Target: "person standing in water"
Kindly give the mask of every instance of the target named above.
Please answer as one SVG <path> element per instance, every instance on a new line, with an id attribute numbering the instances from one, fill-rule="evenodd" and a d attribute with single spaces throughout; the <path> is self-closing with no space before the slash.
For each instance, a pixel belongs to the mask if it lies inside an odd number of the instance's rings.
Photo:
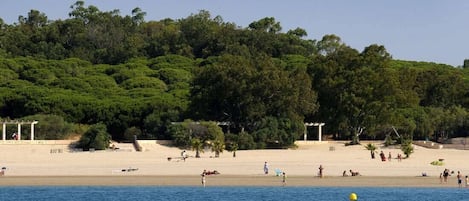
<path id="1" fill-rule="evenodd" d="M 206 181 L 205 174 L 206 176 L 206 171 L 205 169 L 201 175 L 201 182 L 204 188 L 206 185 Z"/>

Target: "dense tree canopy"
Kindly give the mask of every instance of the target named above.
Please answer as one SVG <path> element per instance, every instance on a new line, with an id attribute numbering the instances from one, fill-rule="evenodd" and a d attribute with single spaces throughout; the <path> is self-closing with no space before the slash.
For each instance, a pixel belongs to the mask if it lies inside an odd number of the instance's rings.
<path id="1" fill-rule="evenodd" d="M 87 6 L 81 0 L 70 6 L 69 19 L 50 20 L 45 13 L 33 10 L 18 18 L 18 22 L 10 25 L 0 20 L 0 115 L 1 119 L 41 118 L 62 125 L 54 128 L 50 122 L 37 128 L 54 129 L 54 133 L 41 135 L 41 139 L 66 138 L 59 132 L 83 132 L 72 125 L 98 125 L 82 139 L 83 144 L 93 144 L 89 136 L 102 133 L 100 140 L 107 140 L 104 133 L 109 132 L 114 140 L 127 140 L 131 134 L 143 139 L 173 139 L 187 147 L 195 137 L 203 143 L 216 140 L 201 134 L 216 132 L 210 125 L 211 132 L 206 132 L 199 126 L 174 126 L 173 122 L 181 122 L 185 120 L 223 122 L 224 140 L 229 148 L 243 149 L 288 147 L 304 132 L 303 122 L 326 122 L 325 133 L 337 139 L 384 139 L 392 126 L 408 139 L 442 139 L 458 136 L 467 136 L 469 98 L 469 73 L 466 63 L 460 68 L 435 63 L 393 60 L 383 45 L 372 44 L 359 51 L 342 42 L 339 36 L 330 34 L 317 41 L 305 38 L 308 34 L 302 27 L 283 32 L 281 24 L 272 17 L 266 17 L 253 22 L 244 28 L 223 20 L 221 16 L 212 17 L 210 13 L 204 10 L 181 19 L 165 19 L 158 21 L 145 21 L 145 12 L 138 8 L 133 9 L 131 16 L 121 16 L 119 10 L 103 11 L 93 5 Z M 220 138 L 216 138 L 217 152 L 221 146 Z M 200 133 L 189 133 L 195 130 Z"/>

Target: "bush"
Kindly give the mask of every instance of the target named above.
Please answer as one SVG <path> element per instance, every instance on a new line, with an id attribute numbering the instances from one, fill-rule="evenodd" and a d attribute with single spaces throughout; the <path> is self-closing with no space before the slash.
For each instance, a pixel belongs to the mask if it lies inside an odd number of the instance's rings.
<path id="1" fill-rule="evenodd" d="M 168 132 L 170 136 L 172 136 L 174 143 L 175 146 L 180 147 L 190 147 L 191 143 L 191 136 L 189 130 L 182 124 L 173 124 L 175 125 L 170 125 L 168 128 Z"/>
<path id="2" fill-rule="evenodd" d="M 133 127 L 126 129 L 126 130 L 124 134 L 124 140 L 128 142 L 133 142 L 135 138 L 134 136 L 140 136 L 141 134 L 141 130 L 139 128 L 135 127 Z"/>
<path id="3" fill-rule="evenodd" d="M 88 150 L 92 149 L 99 150 L 103 150 L 109 147 L 111 136 L 107 133 L 106 126 L 103 124 L 95 124 L 90 127 L 80 139 L 77 145 L 77 148 L 81 148 L 84 150 Z"/>
<path id="4" fill-rule="evenodd" d="M 74 125 L 65 121 L 63 117 L 55 115 L 45 115 L 39 114 L 41 115 L 36 115 L 25 117 L 25 120 L 37 120 L 39 123 L 35 127 L 35 140 L 58 140 L 65 139 L 71 136 L 72 132 L 77 131 L 74 127 Z M 29 133 L 29 128 L 26 132 Z"/>

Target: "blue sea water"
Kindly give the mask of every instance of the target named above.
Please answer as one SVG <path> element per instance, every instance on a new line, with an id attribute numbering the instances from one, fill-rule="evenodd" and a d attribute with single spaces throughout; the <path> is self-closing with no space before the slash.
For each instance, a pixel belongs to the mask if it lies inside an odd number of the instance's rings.
<path id="1" fill-rule="evenodd" d="M 132 200 L 141 201 L 247 201 L 255 200 L 278 201 L 305 201 L 309 200 L 332 201 L 348 201 L 350 193 L 357 193 L 359 201 L 363 200 L 372 201 L 424 201 L 469 200 L 469 189 L 449 188 L 373 188 L 359 187 L 355 188 L 335 187 L 205 187 L 174 187 L 146 186 L 142 187 L 136 186 L 102 186 L 78 187 L 76 186 L 64 187 L 45 186 L 47 187 L 0 187 L 0 200 L 5 201 L 61 201 L 65 200 L 74 201 L 128 201 Z"/>

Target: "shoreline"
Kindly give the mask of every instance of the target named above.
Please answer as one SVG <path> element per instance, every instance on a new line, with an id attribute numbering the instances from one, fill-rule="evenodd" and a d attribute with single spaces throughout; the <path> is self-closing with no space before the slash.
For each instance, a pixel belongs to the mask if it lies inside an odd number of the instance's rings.
<path id="1" fill-rule="evenodd" d="M 5 176 L 0 177 L 0 187 L 11 186 L 201 186 L 201 177 L 192 175 L 169 176 L 167 175 L 131 175 L 109 176 Z M 335 176 L 321 178 L 308 176 L 287 176 L 287 186 L 294 187 L 400 187 L 443 188 L 457 188 L 458 186 L 455 177 L 450 178 L 447 183 L 440 183 L 439 177 L 398 176 L 400 177 L 380 176 L 369 176 L 343 177 Z M 215 186 L 243 186 L 247 187 L 262 186 L 282 186 L 282 178 L 277 176 L 243 175 L 211 175 L 206 177 L 206 187 Z"/>

